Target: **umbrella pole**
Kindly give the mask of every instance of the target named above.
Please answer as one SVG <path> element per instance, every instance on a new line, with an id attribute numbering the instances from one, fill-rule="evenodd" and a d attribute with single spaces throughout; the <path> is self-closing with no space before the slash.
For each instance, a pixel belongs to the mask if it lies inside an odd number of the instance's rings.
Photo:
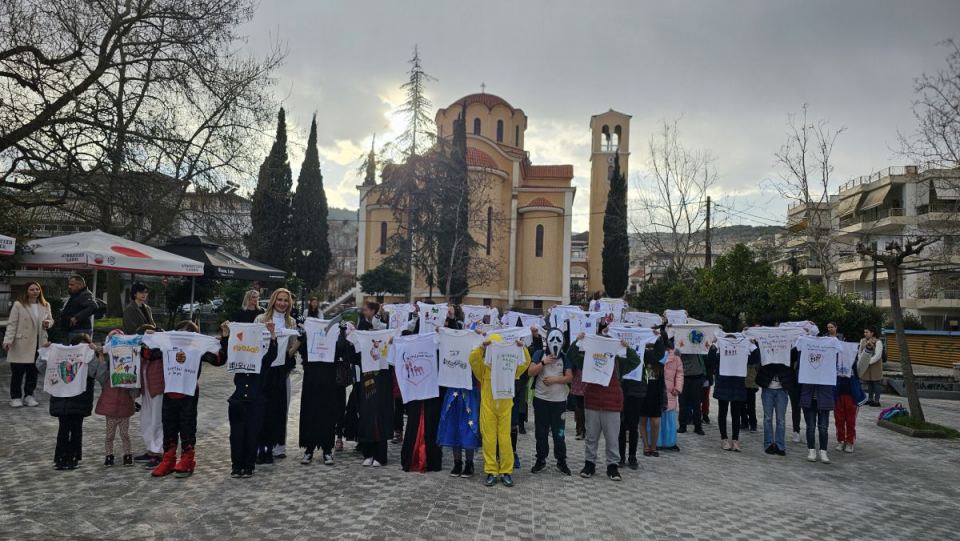
<path id="1" fill-rule="evenodd" d="M 194 311 L 195 313 L 194 307 L 195 285 L 195 277 L 191 277 L 191 284 L 190 309 L 190 320 L 193 321 L 194 317 Z"/>
<path id="2" fill-rule="evenodd" d="M 95 326 L 95 321 L 96 313 L 99 309 L 99 303 L 97 303 L 98 275 L 98 271 L 95 267 L 93 270 L 92 292 L 97 308 L 94 312 L 90 317 L 91 335 L 92 339 L 92 333 Z"/>

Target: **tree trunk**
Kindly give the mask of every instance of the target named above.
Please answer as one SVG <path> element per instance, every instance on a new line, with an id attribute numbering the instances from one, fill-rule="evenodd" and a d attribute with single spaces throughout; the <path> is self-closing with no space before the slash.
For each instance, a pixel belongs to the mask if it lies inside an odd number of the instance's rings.
<path id="1" fill-rule="evenodd" d="M 107 295 L 107 315 L 110 317 L 118 317 L 122 316 L 124 307 L 122 297 L 123 283 L 119 272 L 109 271 L 104 273 L 106 278 L 105 283 L 105 288 Z"/>
<path id="2" fill-rule="evenodd" d="M 899 349 L 900 363 L 904 379 L 904 386 L 907 396 L 910 415 L 923 423 L 925 418 L 919 398 L 917 394 L 916 385 L 904 329 L 903 316 L 899 298 L 899 267 L 895 264 L 887 263 L 886 266 L 891 305 L 891 311 L 894 323 L 896 341 Z"/>

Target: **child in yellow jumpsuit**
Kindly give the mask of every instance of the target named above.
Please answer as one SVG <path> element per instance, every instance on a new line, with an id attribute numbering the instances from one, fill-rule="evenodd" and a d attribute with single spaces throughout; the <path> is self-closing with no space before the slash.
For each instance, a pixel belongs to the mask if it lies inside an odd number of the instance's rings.
<path id="1" fill-rule="evenodd" d="M 494 399 L 492 389 L 491 367 L 485 363 L 486 346 L 493 342 L 501 342 L 503 338 L 493 333 L 482 345 L 471 352 L 469 362 L 475 378 L 481 383 L 480 424 L 484 462 L 484 468 L 486 475 L 485 486 L 492 486 L 496 483 L 498 474 L 505 487 L 513 486 L 512 474 L 514 463 L 514 457 L 511 439 L 511 414 L 513 406 L 513 398 Z M 518 363 L 514 378 L 519 378 L 527 369 L 531 361 L 531 356 L 521 340 L 517 343 L 523 353 L 523 360 Z M 496 460 L 499 447 L 499 462 Z"/>

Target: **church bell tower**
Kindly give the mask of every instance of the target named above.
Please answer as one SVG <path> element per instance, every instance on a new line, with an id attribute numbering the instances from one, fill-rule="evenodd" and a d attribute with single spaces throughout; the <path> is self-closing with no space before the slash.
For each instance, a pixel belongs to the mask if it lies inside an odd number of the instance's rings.
<path id="1" fill-rule="evenodd" d="M 590 123 L 592 135 L 591 160 L 591 176 L 589 230 L 587 261 L 588 265 L 588 296 L 604 289 L 602 273 L 603 224 L 611 177 L 614 167 L 615 158 L 619 157 L 620 171 L 629 182 L 629 125 L 631 116 L 610 109 L 608 112 L 592 116 Z"/>

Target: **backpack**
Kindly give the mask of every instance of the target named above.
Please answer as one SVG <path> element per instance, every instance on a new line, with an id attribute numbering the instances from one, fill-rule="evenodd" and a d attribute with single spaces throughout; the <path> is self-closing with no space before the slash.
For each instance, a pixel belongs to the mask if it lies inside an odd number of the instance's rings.
<path id="1" fill-rule="evenodd" d="M 903 415 L 909 415 L 909 412 L 903 407 L 901 403 L 898 403 L 893 406 L 884 409 L 880 412 L 878 416 L 878 420 L 889 420 L 895 417 Z"/>

